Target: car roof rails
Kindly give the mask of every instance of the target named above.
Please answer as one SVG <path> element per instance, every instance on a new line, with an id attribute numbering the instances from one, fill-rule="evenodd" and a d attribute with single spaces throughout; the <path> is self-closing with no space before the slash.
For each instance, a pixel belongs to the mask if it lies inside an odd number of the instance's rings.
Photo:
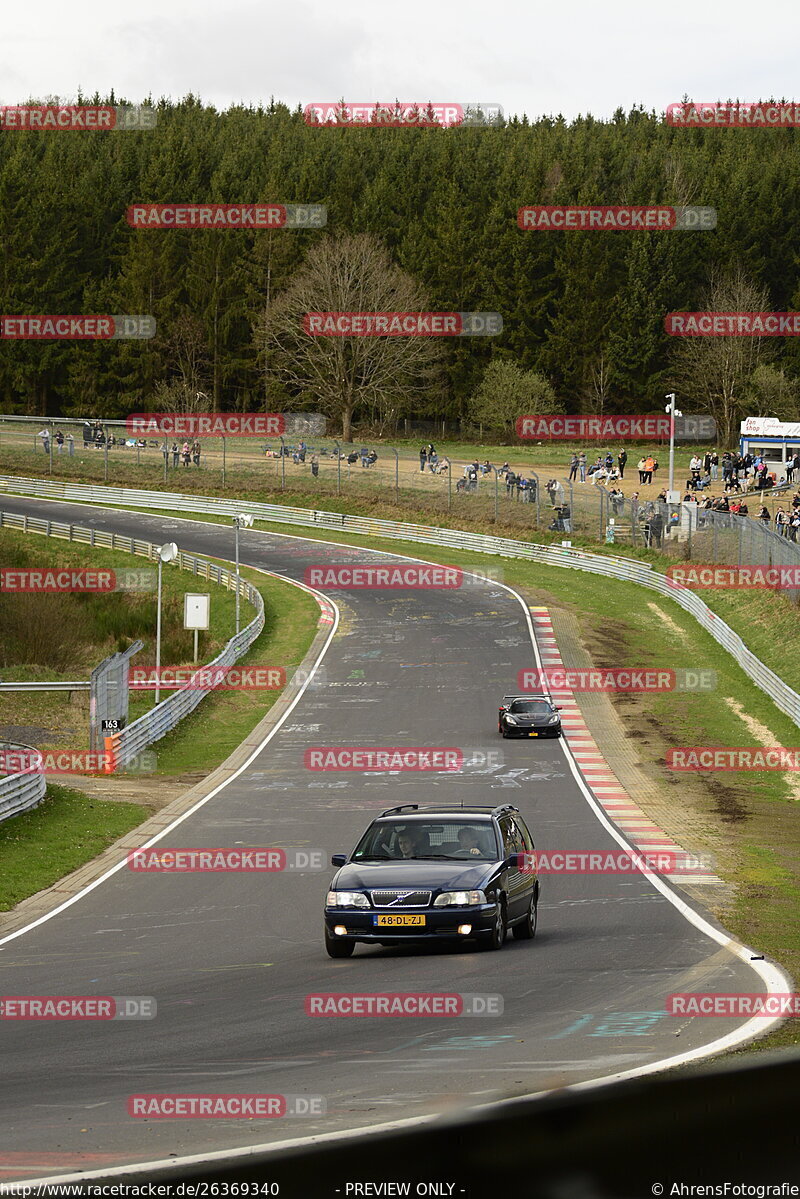
<path id="1" fill-rule="evenodd" d="M 492 811 L 492 815 L 499 817 L 510 812 L 518 812 L 519 810 L 515 805 L 508 803 L 496 806 Z"/>
<path id="2" fill-rule="evenodd" d="M 381 813 L 381 817 L 382 817 L 403 812 L 403 811 L 418 810 L 419 806 L 418 804 L 407 804 L 388 809 Z"/>

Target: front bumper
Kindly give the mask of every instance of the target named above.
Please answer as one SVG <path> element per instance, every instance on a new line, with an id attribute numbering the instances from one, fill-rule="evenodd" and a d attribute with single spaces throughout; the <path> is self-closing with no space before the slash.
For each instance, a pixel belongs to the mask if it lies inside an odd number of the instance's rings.
<path id="1" fill-rule="evenodd" d="M 326 907 L 324 913 L 325 925 L 330 937 L 338 941 L 353 941 L 378 944 L 393 944 L 414 941 L 432 941 L 447 938 L 464 941 L 491 935 L 496 919 L 496 904 L 490 903 L 468 907 L 428 908 L 404 909 L 402 913 L 371 909 L 335 908 Z M 424 925 L 379 926 L 374 917 L 390 915 L 424 916 Z M 347 930 L 346 936 L 333 934 L 335 926 L 344 926 Z M 459 925 L 471 925 L 470 934 L 458 933 Z"/>
<path id="2" fill-rule="evenodd" d="M 503 723 L 503 729 L 507 737 L 528 738 L 534 739 L 560 737 L 562 734 L 562 727 L 560 723 L 555 725 L 530 727 L 531 726 L 513 726 Z"/>

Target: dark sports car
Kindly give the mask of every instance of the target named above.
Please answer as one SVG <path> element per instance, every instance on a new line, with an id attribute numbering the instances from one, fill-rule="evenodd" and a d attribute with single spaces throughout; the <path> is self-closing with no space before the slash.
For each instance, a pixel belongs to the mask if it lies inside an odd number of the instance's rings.
<path id="1" fill-rule="evenodd" d="M 503 697 L 498 716 L 498 730 L 504 738 L 515 737 L 560 737 L 562 733 L 560 710 L 547 695 L 508 695 Z"/>

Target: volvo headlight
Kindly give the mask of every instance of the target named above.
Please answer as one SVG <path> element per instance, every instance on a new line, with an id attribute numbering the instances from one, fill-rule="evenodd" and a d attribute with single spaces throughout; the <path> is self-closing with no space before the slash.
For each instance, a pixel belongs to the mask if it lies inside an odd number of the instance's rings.
<path id="1" fill-rule="evenodd" d="M 330 890 L 327 895 L 326 906 L 331 907 L 350 907 L 369 908 L 369 901 L 366 895 L 360 892 L 344 891 L 336 891 Z"/>
<path id="2" fill-rule="evenodd" d="M 452 891 L 442 892 L 435 900 L 433 906 L 437 907 L 456 906 L 473 906 L 486 903 L 486 897 L 483 891 L 479 890 L 472 890 L 468 891 Z"/>

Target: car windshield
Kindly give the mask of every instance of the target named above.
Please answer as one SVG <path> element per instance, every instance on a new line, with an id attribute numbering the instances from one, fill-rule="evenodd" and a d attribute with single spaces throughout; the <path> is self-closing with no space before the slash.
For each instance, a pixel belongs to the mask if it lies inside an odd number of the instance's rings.
<path id="1" fill-rule="evenodd" d="M 368 829 L 352 856 L 354 861 L 419 860 L 498 860 L 494 828 L 490 821 L 453 820 L 449 821 L 379 821 Z"/>
<path id="2" fill-rule="evenodd" d="M 550 714 L 552 710 L 550 704 L 545 701 L 531 700 L 514 701 L 509 709 L 512 714 L 525 714 L 537 716 L 545 716 Z"/>

